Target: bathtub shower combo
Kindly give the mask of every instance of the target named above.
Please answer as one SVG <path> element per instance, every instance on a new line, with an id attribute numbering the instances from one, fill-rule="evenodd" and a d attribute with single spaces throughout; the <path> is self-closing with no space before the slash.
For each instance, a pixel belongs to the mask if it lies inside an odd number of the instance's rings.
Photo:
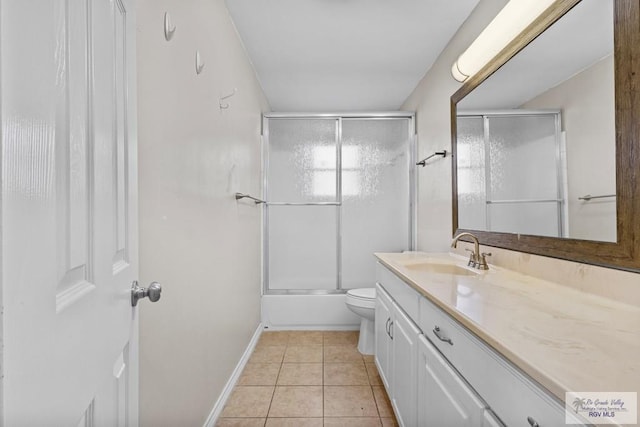
<path id="1" fill-rule="evenodd" d="M 361 321 L 363 341 L 372 327 L 375 274 L 374 252 L 396 252 L 414 249 L 415 200 L 414 158 L 415 142 L 414 117 L 412 113 L 395 112 L 379 114 L 351 115 L 328 114 L 314 115 L 269 114 L 264 116 L 263 129 L 264 186 L 263 193 L 265 201 L 263 230 L 264 234 L 263 268 L 263 321 L 268 328 L 351 328 Z M 346 299 L 363 320 L 346 309 Z M 369 290 L 352 292 L 347 298 L 348 291 L 363 288 Z"/>

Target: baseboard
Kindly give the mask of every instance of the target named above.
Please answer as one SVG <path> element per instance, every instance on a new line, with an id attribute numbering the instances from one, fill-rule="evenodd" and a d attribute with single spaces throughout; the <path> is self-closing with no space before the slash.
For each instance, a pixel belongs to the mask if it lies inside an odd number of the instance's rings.
<path id="1" fill-rule="evenodd" d="M 217 421 L 220 416 L 225 405 L 238 381 L 240 376 L 256 346 L 264 328 L 262 322 L 258 326 L 251 340 L 223 390 L 215 404 L 204 425 L 204 427 L 214 427 Z"/>

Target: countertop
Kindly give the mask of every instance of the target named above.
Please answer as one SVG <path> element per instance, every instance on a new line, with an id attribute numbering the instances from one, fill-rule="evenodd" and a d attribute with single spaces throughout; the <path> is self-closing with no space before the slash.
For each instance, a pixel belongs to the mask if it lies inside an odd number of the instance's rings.
<path id="1" fill-rule="evenodd" d="M 441 274 L 414 268 L 415 264 L 426 262 L 466 266 L 466 259 L 456 254 L 407 252 L 403 253 L 375 253 L 380 262 L 394 272 L 406 283 L 446 312 L 561 400 L 565 401 L 565 391 L 623 391 L 640 393 L 640 308 L 584 292 L 565 286 L 490 265 L 489 270 L 470 275 Z"/>

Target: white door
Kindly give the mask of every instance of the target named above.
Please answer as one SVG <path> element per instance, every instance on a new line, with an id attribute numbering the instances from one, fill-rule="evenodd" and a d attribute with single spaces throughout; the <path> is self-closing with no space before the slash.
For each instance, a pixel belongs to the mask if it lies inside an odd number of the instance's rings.
<path id="1" fill-rule="evenodd" d="M 135 0 L 0 0 L 1 30 L 2 200 L 2 301 L 3 307 L 2 420 L 5 426 L 124 426 L 137 424 L 137 318 L 130 302 L 130 285 L 137 275 L 137 188 L 135 107 Z"/>
<path id="2" fill-rule="evenodd" d="M 391 330 L 392 342 L 392 365 L 391 372 L 393 396 L 392 401 L 400 425 L 408 427 L 416 425 L 417 411 L 417 382 L 416 375 L 418 338 L 421 332 L 406 315 L 394 303 L 394 316 Z"/>
<path id="3" fill-rule="evenodd" d="M 378 283 L 376 287 L 375 318 L 374 322 L 375 332 L 375 360 L 382 380 L 389 394 L 392 393 L 390 381 L 391 344 L 390 329 L 392 303 L 391 299 Z"/>
<path id="4" fill-rule="evenodd" d="M 418 385 L 418 420 L 417 425 L 427 427 L 453 426 L 462 427 L 481 427 L 483 423 L 483 418 L 485 411 L 485 404 L 458 373 L 430 342 L 421 335 L 418 341 L 418 373 L 417 377 Z"/>

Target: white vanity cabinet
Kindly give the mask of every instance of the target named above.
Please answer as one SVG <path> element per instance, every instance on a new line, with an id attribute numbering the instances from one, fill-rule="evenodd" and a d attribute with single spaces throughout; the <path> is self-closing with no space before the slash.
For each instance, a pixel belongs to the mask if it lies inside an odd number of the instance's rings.
<path id="1" fill-rule="evenodd" d="M 401 426 L 408 427 L 474 426 L 479 427 L 522 426 L 555 427 L 565 425 L 564 405 L 457 321 L 378 262 L 377 271 L 377 292 L 375 328 L 376 341 L 375 352 L 376 363 Z"/>
<path id="2" fill-rule="evenodd" d="M 419 330 L 413 322 L 392 299 L 383 287 L 378 283 L 377 288 L 375 336 L 376 337 L 375 358 L 380 375 L 385 386 L 400 425 L 408 427 L 416 425 L 417 409 L 417 357 Z"/>

